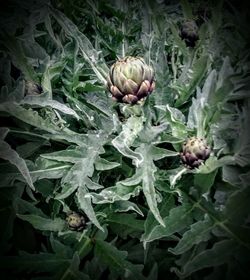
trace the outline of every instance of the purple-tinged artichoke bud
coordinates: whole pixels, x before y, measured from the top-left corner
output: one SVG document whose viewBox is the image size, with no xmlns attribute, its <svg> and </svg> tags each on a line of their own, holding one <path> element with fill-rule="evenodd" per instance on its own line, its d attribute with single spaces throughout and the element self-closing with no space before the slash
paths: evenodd
<svg viewBox="0 0 250 280">
<path fill-rule="evenodd" d="M 198 27 L 195 21 L 193 20 L 188 20 L 184 22 L 181 27 L 180 34 L 181 37 L 185 42 L 188 47 L 194 47 L 196 42 L 199 38 L 198 33 Z"/>
<path fill-rule="evenodd" d="M 119 102 L 131 104 L 136 104 L 140 100 L 148 96 L 154 89 L 155 85 L 154 76 L 154 72 L 151 66 L 148 66 L 142 58 L 129 56 L 115 62 L 111 67 L 109 73 L 107 80 L 107 84 L 108 88 L 111 93 L 114 100 Z"/>
<path fill-rule="evenodd" d="M 208 159 L 210 155 L 211 151 L 206 142 L 203 138 L 192 137 L 187 140 L 187 141 L 183 143 L 182 150 L 180 154 L 182 162 L 188 167 L 190 168 L 194 168 L 198 167 Z"/>
</svg>

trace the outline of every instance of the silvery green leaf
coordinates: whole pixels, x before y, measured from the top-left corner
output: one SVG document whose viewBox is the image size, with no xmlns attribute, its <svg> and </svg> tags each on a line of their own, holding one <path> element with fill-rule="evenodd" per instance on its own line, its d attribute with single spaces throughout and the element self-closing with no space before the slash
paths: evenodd
<svg viewBox="0 0 250 280">
<path fill-rule="evenodd" d="M 140 147 L 135 150 L 138 151 L 143 155 L 143 161 L 140 165 L 139 169 L 141 170 L 142 174 L 142 184 L 143 192 L 146 198 L 148 206 L 154 215 L 157 221 L 163 226 L 164 226 L 164 222 L 163 221 L 158 208 L 157 207 L 157 203 L 155 187 L 155 178 L 154 174 L 157 170 L 154 164 L 153 159 L 153 155 L 150 150 L 151 146 L 142 143 Z"/>
<path fill-rule="evenodd" d="M 141 240 L 145 243 L 154 241 L 155 240 L 160 239 L 164 237 L 170 236 L 175 233 L 182 230 L 191 224 L 193 220 L 192 215 L 192 208 L 189 204 L 184 204 L 182 205 L 171 209 L 168 216 L 164 217 L 163 220 L 165 227 L 161 225 L 157 225 L 154 227 L 149 231 L 144 233 Z"/>
<path fill-rule="evenodd" d="M 30 187 L 31 189 L 35 190 L 31 176 L 28 168 L 25 161 L 20 157 L 16 151 L 12 149 L 10 145 L 6 142 L 2 140 L 0 140 L 0 158 L 1 158 L 8 161 L 16 166 L 22 175 L 25 179 L 27 183 Z"/>
<path fill-rule="evenodd" d="M 52 120 L 44 119 L 35 111 L 31 109 L 26 109 L 16 103 L 5 102 L 5 103 L 0 104 L 0 111 L 6 112 L 7 113 L 16 118 L 31 125 L 43 130 L 51 133 L 55 133 L 61 131 L 62 129 L 57 126 L 50 121 Z"/>
<path fill-rule="evenodd" d="M 154 161 L 155 160 L 159 160 L 163 158 L 168 157 L 178 156 L 179 154 L 179 152 L 169 150 L 153 146 L 151 146 L 150 151 L 152 155 Z"/>
<path fill-rule="evenodd" d="M 65 226 L 65 221 L 61 219 L 58 218 L 54 219 L 45 218 L 35 215 L 29 214 L 25 215 L 21 214 L 17 214 L 17 216 L 21 219 L 30 223 L 31 223 L 34 228 L 44 231 L 54 231 L 58 232 L 63 230 Z"/>
<path fill-rule="evenodd" d="M 127 121 L 122 127 L 122 131 L 121 132 L 116 138 L 112 140 L 112 143 L 121 154 L 134 160 L 135 161 L 135 165 L 137 166 L 141 163 L 143 159 L 141 154 L 137 152 L 135 152 L 129 148 L 132 145 L 139 133 L 143 128 L 143 118 L 141 117 L 131 116 Z"/>
<path fill-rule="evenodd" d="M 185 139 L 187 135 L 187 131 L 185 123 L 186 123 L 185 117 L 181 111 L 168 105 L 165 106 L 161 105 L 160 105 L 155 106 L 155 107 L 165 112 L 165 117 L 170 124 L 170 125 L 172 132 L 172 136 L 173 136 L 180 139 Z"/>
<path fill-rule="evenodd" d="M 199 244 L 200 242 L 204 242 L 210 239 L 211 235 L 210 234 L 211 230 L 216 226 L 214 222 L 207 216 L 205 216 L 204 220 L 199 221 L 195 223 L 190 226 L 190 229 L 185 232 L 180 240 L 177 244 L 176 247 L 172 248 L 169 249 L 170 252 L 177 255 L 182 254 L 196 244 Z"/>
<path fill-rule="evenodd" d="M 119 200 L 121 201 L 116 201 L 113 203 L 113 207 L 112 207 L 114 212 L 123 212 L 134 211 L 138 213 L 139 215 L 144 216 L 142 212 L 138 206 L 134 203 L 130 201 L 129 201 Z"/>
<path fill-rule="evenodd" d="M 101 171 L 105 170 L 109 170 L 117 167 L 120 166 L 120 163 L 115 162 L 111 162 L 99 157 L 98 157 L 95 162 L 95 166 L 96 170 L 100 170 Z"/>
<path fill-rule="evenodd" d="M 134 197 L 139 195 L 141 188 L 140 186 L 135 187 L 125 186 L 121 184 L 117 184 L 117 186 L 106 188 L 99 193 L 96 193 L 92 192 L 87 194 L 86 197 L 91 197 L 93 203 L 98 204 L 114 203 L 116 201 L 121 201 L 125 200 L 126 201 L 130 199 L 130 197 Z"/>
<path fill-rule="evenodd" d="M 34 96 L 28 95 L 30 96 L 26 96 L 20 103 L 21 104 L 35 105 L 39 107 L 50 107 L 59 111 L 65 114 L 73 116 L 78 120 L 80 119 L 80 118 L 76 112 L 72 109 L 64 104 L 59 102 L 55 100 L 51 100 L 45 95 Z"/>
<path fill-rule="evenodd" d="M 228 156 L 230 155 L 226 156 L 225 156 L 219 159 L 216 159 L 218 158 L 214 156 L 210 156 L 203 165 L 200 165 L 198 169 L 196 171 L 197 173 L 206 174 L 210 173 L 217 169 L 217 168 L 221 167 L 225 165 L 234 165 L 235 163 L 235 158 L 232 156 Z"/>
<path fill-rule="evenodd" d="M 85 195 L 89 193 L 88 192 L 86 188 L 82 186 L 80 187 L 79 187 L 77 192 L 76 194 L 77 202 L 79 205 L 80 209 L 82 209 L 92 223 L 98 228 L 103 231 L 104 231 L 103 227 L 100 224 L 96 217 L 96 214 L 91 203 L 91 198 Z"/>
</svg>

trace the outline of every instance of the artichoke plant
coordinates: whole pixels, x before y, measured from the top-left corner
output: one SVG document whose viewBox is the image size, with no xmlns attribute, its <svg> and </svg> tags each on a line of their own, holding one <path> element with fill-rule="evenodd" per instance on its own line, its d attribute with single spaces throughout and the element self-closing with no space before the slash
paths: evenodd
<svg viewBox="0 0 250 280">
<path fill-rule="evenodd" d="M 192 168 L 198 167 L 208 159 L 210 155 L 211 151 L 206 142 L 207 141 L 202 138 L 194 137 L 190 137 L 187 141 L 183 143 L 182 150 L 181 154 L 180 154 L 182 162 L 187 166 L 187 167 Z"/>
<path fill-rule="evenodd" d="M 149 95 L 153 90 L 155 86 L 154 76 L 154 72 L 151 66 L 147 65 L 143 59 L 139 57 L 133 57 L 129 56 L 115 62 L 111 67 L 109 73 L 107 80 L 107 84 L 108 88 L 111 93 L 114 100 L 120 102 L 132 104 L 136 104 L 138 101 L 143 99 Z"/>
<path fill-rule="evenodd" d="M 181 37 L 185 42 L 188 47 L 194 47 L 196 42 L 199 38 L 198 33 L 198 27 L 195 21 L 193 20 L 187 20 L 182 24 L 181 29 L 180 35 Z"/>
</svg>

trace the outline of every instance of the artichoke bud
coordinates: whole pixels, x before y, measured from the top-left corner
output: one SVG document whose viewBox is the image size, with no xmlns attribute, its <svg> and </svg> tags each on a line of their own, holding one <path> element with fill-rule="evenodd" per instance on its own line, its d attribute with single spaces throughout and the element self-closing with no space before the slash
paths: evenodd
<svg viewBox="0 0 250 280">
<path fill-rule="evenodd" d="M 107 86 L 112 95 L 113 99 L 119 102 L 131 104 L 135 104 L 139 101 L 146 97 L 153 91 L 155 87 L 154 76 L 154 72 L 151 66 L 147 65 L 143 59 L 139 57 L 133 57 L 129 56 L 115 62 L 111 67 L 107 79 Z"/>
<path fill-rule="evenodd" d="M 187 20 L 182 24 L 180 34 L 181 37 L 185 42 L 188 47 L 194 47 L 196 42 L 199 38 L 198 33 L 198 27 L 195 21 L 193 20 Z"/>
<path fill-rule="evenodd" d="M 43 91 L 42 87 L 38 84 L 32 81 L 25 81 L 25 95 L 40 95 Z"/>
<path fill-rule="evenodd" d="M 194 137 L 190 137 L 187 141 L 183 143 L 182 150 L 180 154 L 182 162 L 188 167 L 190 168 L 194 168 L 198 167 L 208 159 L 210 155 L 211 151 L 206 142 L 203 138 Z"/>
<path fill-rule="evenodd" d="M 75 231 L 81 231 L 85 226 L 85 221 L 84 217 L 75 212 L 70 212 L 67 217 L 66 219 L 69 229 Z"/>
</svg>

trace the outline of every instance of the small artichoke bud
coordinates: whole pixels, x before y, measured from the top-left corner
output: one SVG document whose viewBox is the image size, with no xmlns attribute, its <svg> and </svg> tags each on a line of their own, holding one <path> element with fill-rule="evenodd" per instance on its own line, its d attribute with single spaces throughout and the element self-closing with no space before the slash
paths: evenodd
<svg viewBox="0 0 250 280">
<path fill-rule="evenodd" d="M 202 138 L 192 137 L 187 140 L 187 141 L 183 143 L 182 150 L 180 154 L 182 162 L 188 167 L 192 169 L 193 168 L 197 168 L 209 158 L 211 151 L 210 147 L 208 147 L 206 141 Z"/>
<path fill-rule="evenodd" d="M 198 33 L 198 27 L 195 21 L 193 20 L 188 20 L 184 22 L 181 27 L 180 34 L 181 37 L 185 42 L 188 47 L 194 47 L 196 42 L 199 38 Z"/>
<path fill-rule="evenodd" d="M 133 57 L 129 56 L 115 62 L 111 67 L 107 79 L 107 83 L 108 89 L 111 93 L 114 100 L 119 102 L 131 104 L 136 104 L 140 100 L 142 100 L 148 96 L 154 89 L 155 85 L 154 76 L 154 72 L 151 66 L 148 66 L 142 58 L 138 57 Z"/>
<path fill-rule="evenodd" d="M 84 217 L 75 212 L 70 212 L 67 217 L 66 219 L 69 229 L 75 231 L 81 231 L 85 226 L 85 221 Z"/>
<path fill-rule="evenodd" d="M 32 81 L 26 81 L 25 84 L 25 95 L 40 95 L 43 91 L 42 87 L 38 84 Z"/>
</svg>

